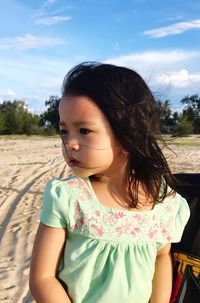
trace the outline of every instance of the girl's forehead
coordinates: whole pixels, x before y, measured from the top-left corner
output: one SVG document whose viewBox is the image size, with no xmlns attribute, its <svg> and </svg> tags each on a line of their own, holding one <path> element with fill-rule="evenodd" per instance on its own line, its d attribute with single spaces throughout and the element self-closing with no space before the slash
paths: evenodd
<svg viewBox="0 0 200 303">
<path fill-rule="evenodd" d="M 95 103 L 90 98 L 83 96 L 64 96 L 61 101 L 59 107 L 59 112 L 60 116 L 62 119 L 73 120 L 79 120 L 83 121 L 85 120 L 89 120 L 92 122 L 101 121 L 105 123 L 107 123 L 107 119 L 103 113 Z"/>
<path fill-rule="evenodd" d="M 95 103 L 90 98 L 83 96 L 64 96 L 61 101 L 60 104 L 61 111 L 63 109 L 73 110 L 78 112 L 82 112 L 95 111 L 100 112 L 100 110 Z"/>
</svg>

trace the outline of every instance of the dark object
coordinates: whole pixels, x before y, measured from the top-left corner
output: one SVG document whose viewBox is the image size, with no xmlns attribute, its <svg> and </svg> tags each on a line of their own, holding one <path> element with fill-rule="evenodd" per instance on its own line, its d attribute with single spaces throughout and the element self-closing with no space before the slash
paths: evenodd
<svg viewBox="0 0 200 303">
<path fill-rule="evenodd" d="M 181 242 L 172 244 L 172 251 L 183 251 L 200 257 L 200 173 L 196 173 L 192 174 L 176 174 L 174 175 L 181 184 L 174 189 L 179 193 L 186 199 L 190 207 L 191 215 L 182 237 Z"/>
<path fill-rule="evenodd" d="M 191 215 L 182 237 L 181 242 L 172 244 L 172 254 L 174 265 L 173 285 L 173 289 L 171 298 L 170 303 L 200 303 L 200 174 L 176 174 L 175 176 L 178 180 L 181 183 L 175 188 L 177 192 L 187 199 L 191 211 Z"/>
</svg>

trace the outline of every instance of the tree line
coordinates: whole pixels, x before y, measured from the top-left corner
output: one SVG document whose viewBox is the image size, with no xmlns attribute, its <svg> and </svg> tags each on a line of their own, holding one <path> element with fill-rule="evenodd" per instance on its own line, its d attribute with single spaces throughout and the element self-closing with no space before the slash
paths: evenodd
<svg viewBox="0 0 200 303">
<path fill-rule="evenodd" d="M 3 101 L 0 105 L 0 135 L 20 134 L 33 135 L 54 135 L 58 127 L 59 116 L 58 113 L 58 107 L 60 100 L 60 98 L 56 96 L 50 96 L 49 100 L 45 101 L 46 111 L 40 115 L 31 113 L 26 105 L 25 101 L 19 100 L 7 101 Z"/>
<path fill-rule="evenodd" d="M 193 134 L 200 134 L 200 97 L 198 94 L 194 94 L 190 96 L 189 95 L 185 96 L 180 102 L 183 106 L 183 110 L 180 113 L 172 110 L 170 100 L 167 100 L 163 102 L 157 101 L 158 106 L 160 114 L 160 129 L 162 133 L 166 134 L 170 134 L 179 136 Z"/>
<path fill-rule="evenodd" d="M 40 115 L 31 113 L 28 108 L 25 102 L 21 100 L 3 101 L 0 105 L 0 135 L 16 134 L 37 135 L 55 135 L 58 128 L 59 115 L 58 114 L 58 107 L 60 100 L 60 98 L 56 96 L 50 96 L 49 100 L 45 101 L 46 110 Z M 200 134 L 200 96 L 197 94 L 185 96 L 180 102 L 183 106 L 183 110 L 179 112 L 172 110 L 170 100 L 161 101 L 157 100 L 158 111 L 160 118 L 160 129 L 163 134 L 170 134 L 176 136 L 180 136 L 192 134 Z"/>
</svg>

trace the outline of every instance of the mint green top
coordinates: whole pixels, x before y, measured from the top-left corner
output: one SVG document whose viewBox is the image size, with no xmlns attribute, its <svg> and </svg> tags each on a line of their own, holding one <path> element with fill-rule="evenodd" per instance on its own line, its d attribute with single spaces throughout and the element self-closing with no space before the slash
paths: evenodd
<svg viewBox="0 0 200 303">
<path fill-rule="evenodd" d="M 43 208 L 40 217 L 42 223 L 52 227 L 67 228 L 68 232 L 63 256 L 58 275 L 59 279 L 63 281 L 68 293 L 73 303 L 120 303 L 124 302 L 129 303 L 148 303 L 151 295 L 152 287 L 152 280 L 155 269 L 155 261 L 158 250 L 169 242 L 179 242 L 189 217 L 189 208 L 186 200 L 177 193 L 169 197 L 166 197 L 162 203 L 157 203 L 152 210 L 142 211 L 129 211 L 107 207 L 101 204 L 96 196 L 91 184 L 89 178 L 83 179 L 73 176 L 71 176 L 64 180 L 55 179 L 48 182 L 44 194 Z"/>
</svg>

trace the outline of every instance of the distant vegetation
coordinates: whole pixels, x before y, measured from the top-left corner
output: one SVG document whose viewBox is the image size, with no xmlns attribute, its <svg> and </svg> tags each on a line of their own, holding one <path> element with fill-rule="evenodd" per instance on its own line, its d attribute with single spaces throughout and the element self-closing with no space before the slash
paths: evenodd
<svg viewBox="0 0 200 303">
<path fill-rule="evenodd" d="M 49 100 L 45 101 L 46 111 L 40 115 L 34 114 L 29 111 L 27 106 L 24 101 L 19 100 L 9 101 L 4 101 L 0 106 L 0 135 L 18 134 L 35 135 L 52 135 L 56 134 L 56 131 L 58 127 L 59 116 L 58 115 L 58 106 L 61 99 L 56 96 L 50 96 Z"/>
<path fill-rule="evenodd" d="M 40 115 L 33 114 L 29 111 L 27 106 L 24 101 L 18 100 L 8 101 L 4 101 L 0 105 L 0 135 L 18 134 L 35 135 L 52 135 L 57 133 L 59 117 L 58 114 L 58 107 L 60 100 L 60 98 L 56 96 L 51 96 L 49 100 L 45 101 L 46 111 Z M 179 102 L 184 106 L 182 112 L 179 113 L 172 110 L 170 100 L 166 100 L 162 102 L 158 100 L 157 102 L 160 119 L 160 129 L 163 134 L 170 134 L 174 136 L 183 136 L 191 134 L 200 134 L 200 98 L 198 94 L 186 96 Z"/>
<path fill-rule="evenodd" d="M 183 109 L 180 113 L 172 111 L 170 99 L 163 102 L 157 101 L 159 109 L 160 115 L 160 129 L 163 134 L 171 134 L 175 136 L 183 136 L 191 134 L 200 134 L 200 98 L 198 94 L 195 94 L 190 96 L 186 96 L 179 102 L 183 105 Z"/>
</svg>

